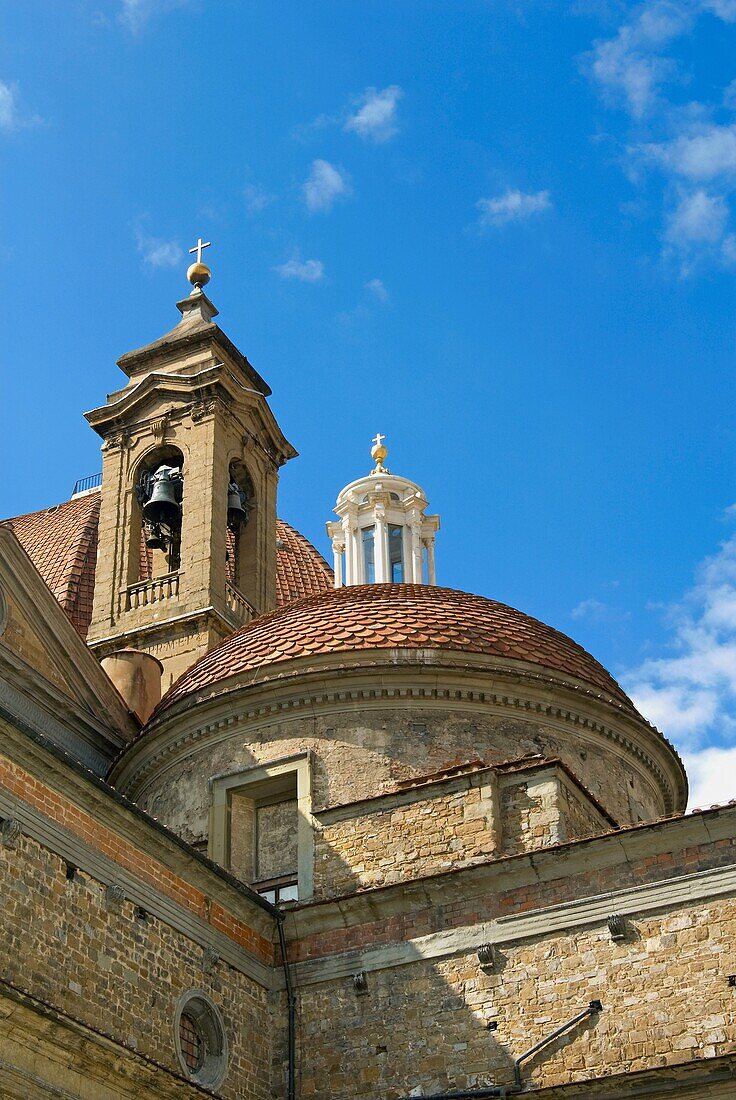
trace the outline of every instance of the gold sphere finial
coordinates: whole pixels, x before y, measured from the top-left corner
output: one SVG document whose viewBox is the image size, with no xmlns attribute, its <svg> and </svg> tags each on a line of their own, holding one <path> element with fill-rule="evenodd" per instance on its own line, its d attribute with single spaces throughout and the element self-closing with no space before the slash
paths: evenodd
<svg viewBox="0 0 736 1100">
<path fill-rule="evenodd" d="M 372 441 L 374 445 L 371 450 L 371 456 L 376 464 L 373 473 L 382 472 L 386 472 L 384 465 L 385 458 L 387 457 L 388 451 L 387 447 L 383 445 L 383 441 L 386 437 L 379 432 Z"/>
<path fill-rule="evenodd" d="M 189 250 L 189 254 L 196 254 L 196 261 L 188 268 L 187 277 L 191 284 L 197 289 L 201 289 L 210 281 L 211 275 L 211 270 L 202 260 L 202 252 L 204 248 L 211 246 L 211 242 L 205 242 L 199 236 L 197 245 Z"/>
<path fill-rule="evenodd" d="M 195 262 L 187 269 L 187 278 L 194 287 L 200 289 L 206 285 L 210 281 L 211 275 L 211 271 L 209 267 L 203 263 L 199 262 Z"/>
</svg>

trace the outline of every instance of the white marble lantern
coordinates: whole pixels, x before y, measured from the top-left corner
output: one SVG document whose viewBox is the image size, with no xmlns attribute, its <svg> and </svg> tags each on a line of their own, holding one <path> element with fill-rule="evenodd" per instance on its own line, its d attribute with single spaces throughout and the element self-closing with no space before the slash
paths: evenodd
<svg viewBox="0 0 736 1100">
<path fill-rule="evenodd" d="M 368 475 L 351 483 L 342 490 L 337 499 L 335 510 L 340 519 L 327 522 L 327 531 L 333 543 L 335 586 L 380 583 L 436 584 L 434 542 L 440 523 L 439 515 L 425 515 L 428 502 L 423 490 L 408 479 L 391 474 L 384 464 L 388 449 L 383 444 L 384 436 L 376 435 L 371 453 L 376 465 Z"/>
</svg>

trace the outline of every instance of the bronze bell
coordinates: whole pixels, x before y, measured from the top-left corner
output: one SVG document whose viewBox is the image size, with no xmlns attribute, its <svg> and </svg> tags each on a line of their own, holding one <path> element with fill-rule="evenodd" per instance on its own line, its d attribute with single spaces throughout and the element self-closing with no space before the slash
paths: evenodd
<svg viewBox="0 0 736 1100">
<path fill-rule="evenodd" d="M 227 516 L 227 520 L 229 528 L 234 528 L 246 522 L 248 513 L 243 504 L 243 496 L 236 482 L 231 480 L 228 487 Z"/>
<path fill-rule="evenodd" d="M 154 475 L 153 486 L 151 496 L 142 508 L 142 515 L 145 522 L 154 526 L 164 523 L 170 525 L 178 520 L 181 512 L 181 506 L 176 499 L 177 495 L 175 482 L 169 478 L 156 479 Z"/>
<path fill-rule="evenodd" d="M 144 523 L 145 539 L 145 544 L 147 548 L 152 549 L 167 550 L 168 539 L 162 530 L 160 524 L 156 523 Z"/>
</svg>

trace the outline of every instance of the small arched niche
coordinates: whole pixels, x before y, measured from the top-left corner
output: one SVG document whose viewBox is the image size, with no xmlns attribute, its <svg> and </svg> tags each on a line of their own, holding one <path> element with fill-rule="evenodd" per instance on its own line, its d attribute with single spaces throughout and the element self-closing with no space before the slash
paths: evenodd
<svg viewBox="0 0 736 1100">
<path fill-rule="evenodd" d="M 258 582 L 256 572 L 259 519 L 258 506 L 253 481 L 244 463 L 235 458 L 229 465 L 228 493 L 229 501 L 233 503 L 239 498 L 241 510 L 236 514 L 228 507 L 228 524 L 226 573 L 228 582 L 254 607 L 257 600 Z"/>
<path fill-rule="evenodd" d="M 133 480 L 133 505 L 131 511 L 130 549 L 129 558 L 129 584 L 151 580 L 178 571 L 180 563 L 182 522 L 184 510 L 183 453 L 173 445 L 163 444 L 146 454 L 135 470 Z M 163 522 L 155 522 L 155 510 L 150 507 L 151 502 L 157 500 L 177 502 L 167 509 Z"/>
</svg>

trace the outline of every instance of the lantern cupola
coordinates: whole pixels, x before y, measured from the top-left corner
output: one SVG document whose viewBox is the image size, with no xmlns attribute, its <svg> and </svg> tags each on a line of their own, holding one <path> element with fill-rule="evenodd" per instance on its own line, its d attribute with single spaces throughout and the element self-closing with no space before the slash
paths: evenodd
<svg viewBox="0 0 736 1100">
<path fill-rule="evenodd" d="M 333 542 L 335 586 L 380 583 L 406 583 L 435 585 L 436 581 L 434 543 L 440 524 L 439 516 L 426 514 L 428 502 L 423 490 L 414 482 L 390 472 L 385 463 L 388 452 L 384 442 L 385 436 L 379 434 L 374 438 L 371 456 L 375 464 L 369 474 L 347 485 L 338 496 L 335 509 L 339 519 L 327 522 L 327 532 Z"/>
</svg>

